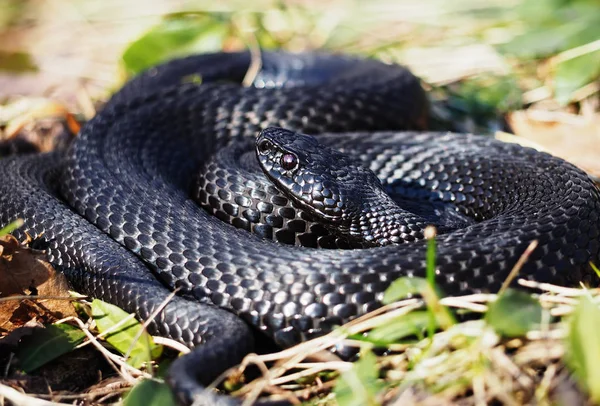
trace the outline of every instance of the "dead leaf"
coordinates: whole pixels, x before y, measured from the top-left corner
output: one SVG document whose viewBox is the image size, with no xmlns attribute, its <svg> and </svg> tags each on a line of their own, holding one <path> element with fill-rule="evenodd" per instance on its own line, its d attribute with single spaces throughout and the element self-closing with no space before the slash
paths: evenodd
<svg viewBox="0 0 600 406">
<path fill-rule="evenodd" d="M 580 115 L 563 112 L 555 112 L 530 109 L 526 111 L 518 111 L 511 113 L 508 117 L 509 123 L 516 135 L 539 145 L 545 150 L 570 162 L 585 170 L 592 175 L 600 178 L 600 114 L 588 115 Z"/>
<path fill-rule="evenodd" d="M 0 125 L 3 129 L 0 133 L 0 154 L 3 156 L 11 154 L 38 152 L 47 152 L 57 149 L 65 149 L 71 142 L 80 129 L 80 124 L 69 110 L 63 104 L 44 98 L 32 98 L 20 97 L 4 105 L 0 105 Z"/>
<path fill-rule="evenodd" d="M 32 105 L 25 113 L 12 119 L 8 124 L 5 131 L 9 138 L 16 136 L 27 124 L 40 120 L 47 119 L 52 119 L 56 120 L 60 119 L 64 120 L 68 128 L 73 134 L 77 134 L 79 131 L 81 126 L 74 117 L 74 115 L 62 104 L 53 101 L 36 99 L 37 103 Z"/>
<path fill-rule="evenodd" d="M 15 295 L 33 295 L 69 298 L 67 281 L 62 274 L 58 274 L 47 261 L 44 253 L 21 245 L 13 236 L 10 235 L 0 238 L 0 297 L 5 298 Z M 38 318 L 45 322 L 51 322 L 64 317 L 76 314 L 70 300 L 46 299 L 26 300 L 20 299 L 0 301 L 0 330 L 11 331 L 33 319 Z"/>
<path fill-rule="evenodd" d="M 22 247 L 18 241 L 11 235 L 0 238 L 0 247 L 2 247 L 2 252 L 0 258 L 0 296 L 7 296 L 13 294 L 22 294 L 31 288 L 35 288 L 48 280 L 54 272 L 52 268 L 48 266 L 44 266 L 45 255 L 41 252 L 32 250 L 26 247 Z"/>
</svg>

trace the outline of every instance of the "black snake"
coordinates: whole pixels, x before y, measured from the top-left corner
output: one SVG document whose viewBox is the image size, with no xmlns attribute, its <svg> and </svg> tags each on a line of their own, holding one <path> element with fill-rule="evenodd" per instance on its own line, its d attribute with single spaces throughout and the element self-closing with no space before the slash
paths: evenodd
<svg viewBox="0 0 600 406">
<path fill-rule="evenodd" d="M 594 280 L 588 262 L 600 260 L 600 192 L 580 169 L 547 154 L 475 135 L 425 132 L 427 101 L 417 79 L 403 67 L 350 57 L 315 54 L 263 53 L 261 70 L 250 87 L 239 86 L 251 60 L 248 53 L 215 54 L 178 59 L 146 72 L 125 85 L 83 129 L 69 151 L 2 159 L 1 163 L 0 218 L 3 225 L 20 216 L 26 224 L 19 232 L 33 235 L 77 291 L 111 302 L 145 319 L 156 310 L 175 287 L 179 294 L 155 317 L 151 330 L 190 345 L 204 344 L 175 363 L 171 375 L 177 393 L 184 402 L 200 395 L 205 403 L 230 403 L 235 401 L 203 393 L 196 380 L 205 383 L 253 349 L 251 325 L 286 346 L 307 339 L 377 307 L 387 285 L 400 276 L 423 274 L 425 258 L 422 226 L 431 223 L 439 226 L 437 283 L 449 294 L 497 290 L 525 248 L 535 239 L 540 242 L 519 275 L 547 282 L 571 285 Z M 255 156 L 268 155 L 274 145 L 254 145 L 257 134 L 268 127 L 281 127 L 320 137 L 286 141 L 273 137 L 282 130 L 270 129 L 262 133 L 279 148 L 289 146 L 263 168 L 283 191 L 266 181 Z M 358 195 L 358 220 L 320 225 L 316 218 L 323 215 L 331 220 L 340 195 L 345 202 Z M 297 159 L 329 174 L 325 188 L 317 188 L 319 173 L 285 181 L 273 171 L 278 164 L 292 175 Z M 351 166 L 361 168 L 359 178 L 376 187 L 377 200 L 362 193 L 362 186 L 342 190 Z M 356 238 L 370 223 L 379 223 L 379 230 Z M 376 210 L 390 195 L 399 206 Z M 324 249 L 320 247 L 378 246 L 360 249 Z M 348 230 L 344 236 L 334 236 L 336 228 Z M 203 186 L 203 191 L 190 192 L 190 185 Z M 343 154 L 327 149 L 320 144 L 343 150 Z M 206 208 L 201 208 L 189 196 L 195 196 Z M 386 228 L 386 220 L 401 220 Z M 329 161 L 335 169 L 321 165 Z"/>
</svg>

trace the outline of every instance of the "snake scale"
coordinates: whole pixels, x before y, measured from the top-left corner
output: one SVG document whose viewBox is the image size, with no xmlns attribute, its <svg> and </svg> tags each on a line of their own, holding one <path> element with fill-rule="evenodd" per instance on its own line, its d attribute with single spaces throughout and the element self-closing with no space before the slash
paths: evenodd
<svg viewBox="0 0 600 406">
<path fill-rule="evenodd" d="M 421 227 L 412 223 L 414 217 L 439 226 L 436 280 L 447 294 L 497 290 L 527 246 L 535 239 L 540 243 L 520 272 L 521 277 L 568 285 L 594 281 L 588 262 L 600 260 L 600 192 L 580 169 L 548 154 L 476 135 L 427 132 L 427 99 L 416 77 L 403 67 L 352 57 L 313 53 L 263 52 L 262 67 L 251 86 L 240 85 L 250 63 L 250 55 L 245 52 L 200 55 L 175 60 L 151 69 L 127 83 L 85 127 L 68 151 L 6 158 L 0 161 L 0 220 L 3 225 L 21 216 L 26 222 L 18 234 L 31 234 L 77 291 L 113 303 L 144 319 L 159 310 L 150 327 L 153 333 L 167 336 L 197 348 L 190 355 L 182 357 L 171 368 L 170 381 L 182 403 L 196 399 L 205 404 L 236 404 L 235 400 L 202 391 L 202 386 L 254 349 L 255 331 L 261 331 L 285 346 L 313 337 L 378 306 L 385 288 L 398 277 L 424 274 L 425 250 Z M 272 126 L 320 136 L 288 143 L 295 153 L 278 161 L 290 170 L 304 147 L 318 151 L 342 150 L 320 157 L 336 165 L 333 180 L 346 178 L 345 164 L 362 164 L 365 179 L 399 204 L 405 214 L 400 243 L 390 236 L 381 246 L 354 247 L 351 239 L 332 235 L 337 226 L 320 227 L 317 211 L 290 196 L 316 184 L 317 175 L 306 175 L 301 186 L 283 182 L 277 187 L 266 179 L 256 160 L 273 145 L 255 146 L 256 135 L 269 136 L 279 131 Z M 323 207 L 338 193 L 324 195 L 316 189 Z M 178 294 L 161 311 L 160 306 L 174 288 Z M 375 215 L 377 222 L 393 216 Z"/>
</svg>

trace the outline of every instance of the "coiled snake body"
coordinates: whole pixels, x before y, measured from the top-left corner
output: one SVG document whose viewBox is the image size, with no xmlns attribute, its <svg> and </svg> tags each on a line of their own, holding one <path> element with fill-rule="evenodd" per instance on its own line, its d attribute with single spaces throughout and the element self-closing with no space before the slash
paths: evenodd
<svg viewBox="0 0 600 406">
<path fill-rule="evenodd" d="M 285 346 L 312 336 L 377 307 L 387 285 L 400 276 L 423 274 L 425 243 L 417 236 L 397 245 L 357 249 L 318 249 L 309 246 L 340 246 L 349 244 L 315 225 L 315 212 L 307 213 L 285 193 L 272 186 L 258 186 L 261 175 L 254 152 L 230 155 L 242 168 L 255 166 L 246 179 L 232 168 L 217 168 L 206 163 L 218 149 L 249 144 L 261 130 L 273 125 L 319 136 L 318 141 L 359 159 L 376 175 L 384 189 L 410 213 L 439 226 L 437 281 L 448 294 L 497 290 L 525 248 L 535 239 L 540 243 L 521 271 L 520 276 L 553 283 L 572 284 L 592 279 L 589 261 L 598 262 L 600 254 L 600 199 L 598 190 L 582 171 L 553 156 L 477 135 L 400 131 L 425 129 L 426 101 L 417 79 L 401 67 L 347 57 L 312 54 L 264 53 L 262 70 L 249 88 L 238 85 L 250 64 L 248 53 L 201 55 L 175 61 L 149 71 L 127 84 L 85 128 L 68 152 L 1 160 L 0 220 L 4 224 L 20 216 L 26 220 L 22 231 L 38 237 L 53 264 L 64 271 L 75 290 L 110 302 L 147 319 L 175 287 L 179 294 L 153 319 L 152 330 L 190 345 L 205 344 L 175 364 L 171 377 L 179 395 L 188 402 L 200 389 L 195 380 L 209 381 L 252 349 L 251 324 Z M 205 402 L 228 403 L 233 401 L 203 393 Z M 189 191 L 192 184 L 200 184 L 214 193 Z M 194 194 L 208 206 L 204 210 L 189 197 Z M 306 242 L 307 248 L 272 241 Z M 195 176 L 203 163 L 211 175 Z M 412 234 L 410 220 L 403 235 Z"/>
</svg>

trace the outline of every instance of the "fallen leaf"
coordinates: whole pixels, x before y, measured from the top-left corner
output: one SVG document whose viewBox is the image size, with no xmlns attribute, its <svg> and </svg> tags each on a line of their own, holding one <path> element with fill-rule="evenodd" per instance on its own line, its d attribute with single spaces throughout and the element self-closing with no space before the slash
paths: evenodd
<svg viewBox="0 0 600 406">
<path fill-rule="evenodd" d="M 75 117 L 65 105 L 48 99 L 38 98 L 21 98 L 5 106 L 0 107 L 0 125 L 5 125 L 3 140 L 0 146 L 2 154 L 6 155 L 13 150 L 17 152 L 48 152 L 68 145 L 79 131 L 81 126 Z"/>
<path fill-rule="evenodd" d="M 500 335 L 507 337 L 521 337 L 534 328 L 539 328 L 541 321 L 543 310 L 538 300 L 534 299 L 530 294 L 512 289 L 508 289 L 498 297 L 496 301 L 490 303 L 485 318 L 486 322 Z"/>
<path fill-rule="evenodd" d="M 143 328 L 142 324 L 126 312 L 116 306 L 94 298 L 92 305 L 92 315 L 96 323 L 98 330 L 102 333 L 109 332 L 104 338 L 121 353 L 128 356 L 127 362 L 135 368 L 141 367 L 144 363 L 149 362 L 159 357 L 162 352 L 162 346 L 155 344 L 152 338 Z M 123 319 L 131 319 L 123 323 Z"/>
<path fill-rule="evenodd" d="M 595 329 L 600 321 L 600 309 L 590 296 L 582 296 L 577 306 L 568 321 L 569 333 L 565 340 L 566 354 L 565 359 L 569 368 L 573 371 L 578 383 L 588 390 L 591 399 L 596 405 L 600 400 L 600 365 L 597 361 L 600 357 L 600 339 L 596 333 Z"/>
<path fill-rule="evenodd" d="M 517 111 L 510 114 L 508 118 L 511 127 L 516 135 L 539 145 L 545 150 L 574 164 L 596 177 L 600 177 L 600 114 L 584 116 L 562 112 L 556 112 L 533 110 Z"/>
<path fill-rule="evenodd" d="M 571 99 L 573 94 L 579 89 L 586 85 L 595 81 L 600 75 L 600 50 L 596 50 L 558 63 L 556 67 L 555 80 L 555 94 L 557 99 L 561 104 L 566 105 Z"/>
<path fill-rule="evenodd" d="M 44 265 L 42 261 L 45 259 L 45 255 L 38 251 L 34 251 L 22 246 L 11 234 L 0 238 L 0 246 L 2 250 L 2 254 L 0 257 L 0 296 L 4 297 L 14 294 L 22 294 L 27 290 L 35 288 L 48 280 L 54 272 L 52 268 Z"/>
<path fill-rule="evenodd" d="M 146 379 L 138 383 L 129 393 L 125 398 L 123 404 L 125 406 L 158 406 L 168 404 L 174 404 L 175 400 L 172 392 L 166 383 Z"/>
<path fill-rule="evenodd" d="M 357 362 L 353 364 L 351 369 L 342 373 L 336 385 L 334 390 L 336 402 L 341 406 L 375 405 L 380 404 L 379 395 L 384 387 L 384 383 L 379 378 L 379 369 L 377 365 L 377 358 L 370 352 L 365 352 Z"/>
<path fill-rule="evenodd" d="M 45 322 L 52 322 L 64 317 L 76 314 L 70 300 L 52 299 L 41 299 L 34 301 L 19 299 L 12 300 L 9 296 L 20 295 L 31 295 L 69 297 L 67 281 L 62 274 L 58 274 L 47 261 L 44 253 L 21 245 L 11 234 L 0 238 L 0 248 L 2 252 L 0 256 L 0 298 L 4 298 L 0 302 L 0 330 L 11 331 L 27 322 L 33 318 L 38 317 Z"/>
<path fill-rule="evenodd" d="M 53 324 L 41 329 L 37 329 L 27 340 L 21 343 L 17 352 L 17 356 L 19 360 L 19 365 L 25 372 L 29 373 L 35 370 L 66 353 L 73 351 L 86 337 L 85 333 L 77 327 L 66 324 Z"/>
</svg>

